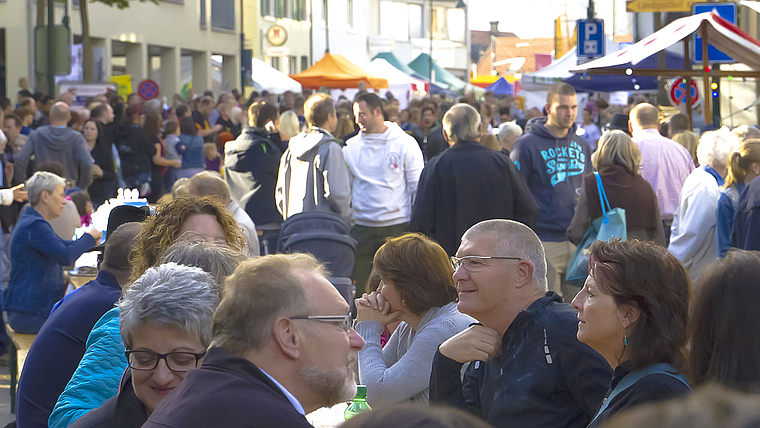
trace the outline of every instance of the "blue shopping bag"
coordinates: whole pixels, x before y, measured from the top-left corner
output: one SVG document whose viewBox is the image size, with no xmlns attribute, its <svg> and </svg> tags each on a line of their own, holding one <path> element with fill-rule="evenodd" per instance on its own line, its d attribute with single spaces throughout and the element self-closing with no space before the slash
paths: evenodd
<svg viewBox="0 0 760 428">
<path fill-rule="evenodd" d="M 592 222 L 575 251 L 569 263 L 566 275 L 566 282 L 572 285 L 579 286 L 583 285 L 588 275 L 589 247 L 598 240 L 607 241 L 617 238 L 623 240 L 627 240 L 627 231 L 626 214 L 624 209 L 620 208 L 611 209 L 600 176 L 598 172 L 593 172 L 596 178 L 600 201 L 603 215 Z"/>
</svg>

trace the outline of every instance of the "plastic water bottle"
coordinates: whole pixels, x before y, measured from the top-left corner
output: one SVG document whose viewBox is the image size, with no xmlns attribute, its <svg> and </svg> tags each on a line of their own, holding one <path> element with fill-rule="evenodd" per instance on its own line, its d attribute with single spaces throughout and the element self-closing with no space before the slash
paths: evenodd
<svg viewBox="0 0 760 428">
<path fill-rule="evenodd" d="M 353 400 L 352 404 L 348 406 L 344 413 L 345 421 L 359 414 L 372 410 L 370 406 L 366 403 L 367 390 L 366 386 L 362 385 L 357 385 L 357 393 Z"/>
</svg>

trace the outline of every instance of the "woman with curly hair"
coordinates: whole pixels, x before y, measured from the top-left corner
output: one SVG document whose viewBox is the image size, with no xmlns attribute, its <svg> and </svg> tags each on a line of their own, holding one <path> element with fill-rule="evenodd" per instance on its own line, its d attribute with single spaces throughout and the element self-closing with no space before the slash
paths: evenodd
<svg viewBox="0 0 760 428">
<path fill-rule="evenodd" d="M 134 243 L 130 259 L 132 266 L 132 280 L 139 278 L 150 268 L 168 262 L 199 267 L 209 272 L 220 286 L 224 278 L 232 273 L 239 262 L 245 258 L 241 251 L 245 241 L 236 222 L 219 201 L 209 197 L 200 198 L 184 195 L 159 207 L 156 214 L 144 221 Z M 118 392 L 119 381 L 127 366 L 123 342 L 119 329 L 119 309 L 115 308 L 106 313 L 95 325 L 87 340 L 87 349 L 77 369 L 57 402 L 49 419 L 49 427 L 66 427 L 91 410 L 99 407 Z"/>
<path fill-rule="evenodd" d="M 158 207 L 155 215 L 145 219 L 136 240 L 130 258 L 132 269 L 132 280 L 138 278 L 149 268 L 155 266 L 168 247 L 172 245 L 183 233 L 190 231 L 203 235 L 213 241 L 224 243 L 241 252 L 246 243 L 242 230 L 232 216 L 218 199 L 211 197 L 199 197 L 183 194 L 182 196 Z"/>
</svg>

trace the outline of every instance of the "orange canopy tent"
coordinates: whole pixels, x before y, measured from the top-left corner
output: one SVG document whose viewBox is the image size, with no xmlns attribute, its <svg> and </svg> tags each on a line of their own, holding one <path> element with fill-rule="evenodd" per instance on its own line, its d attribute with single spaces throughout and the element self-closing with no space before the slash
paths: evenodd
<svg viewBox="0 0 760 428">
<path fill-rule="evenodd" d="M 377 77 L 369 74 L 362 69 L 350 62 L 341 55 L 337 54 L 326 53 L 325 56 L 311 67 L 298 74 L 292 74 L 288 76 L 297 81 L 305 87 L 349 88 L 356 88 L 360 82 L 365 82 L 368 87 L 377 88 L 388 88 L 388 83 L 387 79 Z"/>
</svg>

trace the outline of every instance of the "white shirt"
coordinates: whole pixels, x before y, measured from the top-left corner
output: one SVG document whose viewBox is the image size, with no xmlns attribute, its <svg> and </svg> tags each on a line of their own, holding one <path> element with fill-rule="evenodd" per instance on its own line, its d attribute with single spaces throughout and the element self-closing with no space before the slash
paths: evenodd
<svg viewBox="0 0 760 428">
<path fill-rule="evenodd" d="M 259 368 L 262 372 L 264 374 L 277 386 L 278 386 L 288 399 L 297 411 L 299 413 L 302 415 L 305 415 L 305 411 L 303 407 L 297 398 L 292 394 L 281 384 L 274 378 L 264 371 L 263 369 Z"/>
</svg>

